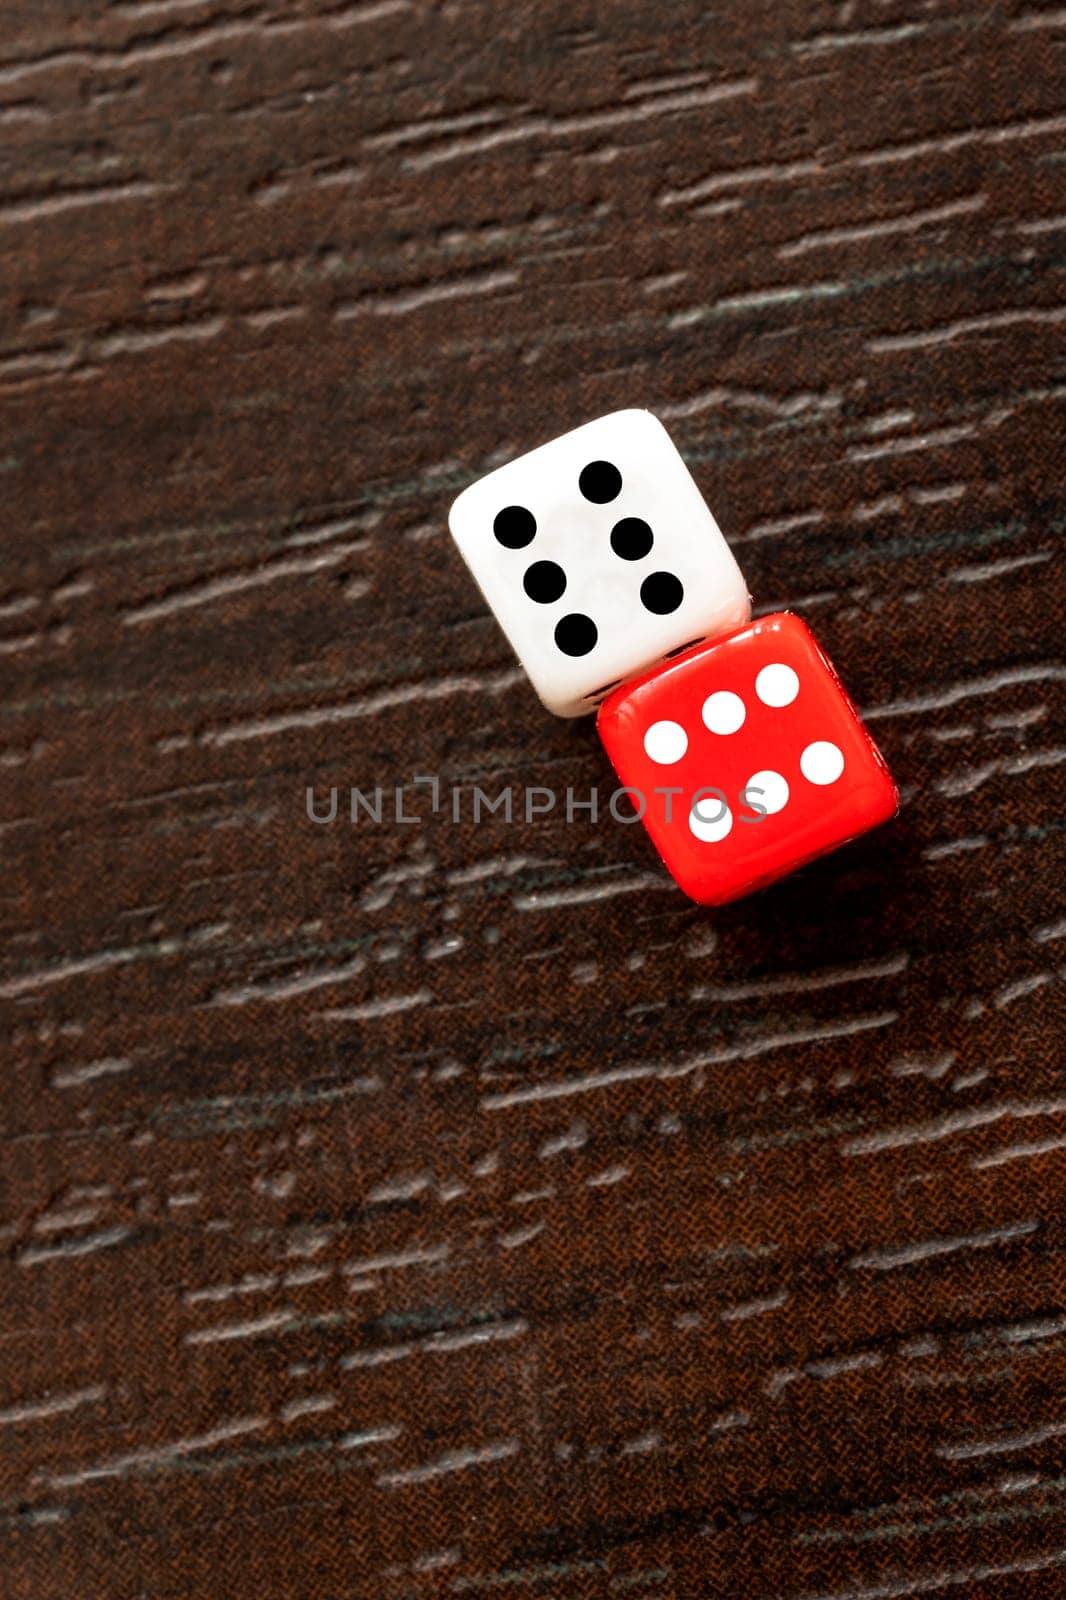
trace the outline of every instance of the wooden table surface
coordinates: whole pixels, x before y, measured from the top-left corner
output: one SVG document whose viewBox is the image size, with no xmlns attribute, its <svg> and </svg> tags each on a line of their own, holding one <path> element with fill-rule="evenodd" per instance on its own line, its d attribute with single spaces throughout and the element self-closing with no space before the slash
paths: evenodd
<svg viewBox="0 0 1066 1600">
<path fill-rule="evenodd" d="M 5 1600 L 600 1600 L 1054 1596 L 1066 1593 L 1066 1091 L 1062 1073 L 1063 297 L 1066 12 L 1023 0 L 169 0 L 0 0 L 0 789 L 0 996 L 5 1041 L 0 1118 L 0 1588 Z M 760 611 L 790 605 L 812 623 L 865 712 L 904 793 L 898 821 L 759 897 L 710 913 L 672 889 L 640 829 L 553 816 L 370 823 L 309 821 L 305 797 L 438 774 L 446 786 L 612 786 L 593 727 L 542 713 L 445 533 L 451 496 L 486 469 L 593 415 L 637 404 L 666 420 L 739 556 Z"/>
</svg>

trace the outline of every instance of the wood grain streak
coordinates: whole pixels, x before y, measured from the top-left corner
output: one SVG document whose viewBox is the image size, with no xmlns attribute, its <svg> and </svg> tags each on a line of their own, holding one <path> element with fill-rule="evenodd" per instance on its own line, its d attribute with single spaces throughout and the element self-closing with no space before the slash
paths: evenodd
<svg viewBox="0 0 1066 1600">
<path fill-rule="evenodd" d="M 0 1039 L 0 1592 L 15 1599 L 406 1600 L 506 1594 L 540 1600 L 878 1600 L 1061 1595 L 1066 1561 L 1066 1293 L 1063 894 L 1064 173 L 1066 12 L 1021 0 L 611 1 L 495 0 L 0 0 Z M 874 730 L 903 791 L 901 819 L 772 890 L 709 917 L 674 891 L 639 830 L 562 808 L 525 817 L 524 788 L 612 792 L 594 729 L 545 717 L 447 540 L 447 503 L 479 473 L 595 414 L 634 404 L 664 417 L 739 556 L 760 613 L 791 605 L 809 618 Z M 473 813 L 473 795 L 512 787 L 515 814 Z M 350 794 L 387 797 L 380 823 Z M 392 821 L 396 789 L 419 822 Z"/>
</svg>

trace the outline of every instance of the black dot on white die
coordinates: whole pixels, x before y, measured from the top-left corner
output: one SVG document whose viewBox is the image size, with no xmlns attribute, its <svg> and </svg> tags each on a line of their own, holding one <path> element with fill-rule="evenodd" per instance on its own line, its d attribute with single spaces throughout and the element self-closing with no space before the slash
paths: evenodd
<svg viewBox="0 0 1066 1600">
<path fill-rule="evenodd" d="M 557 563 L 547 560 L 533 562 L 523 576 L 523 587 L 528 597 L 538 603 L 547 604 L 559 599 L 565 591 L 567 582 L 565 572 Z"/>
<path fill-rule="evenodd" d="M 582 613 L 570 613 L 563 617 L 556 626 L 554 635 L 556 644 L 560 651 L 567 656 L 578 657 L 586 655 L 596 646 L 598 631 L 592 619 Z"/>
<path fill-rule="evenodd" d="M 614 553 L 624 560 L 631 561 L 640 560 L 650 552 L 653 544 L 653 534 L 651 528 L 643 519 L 635 517 L 626 517 L 616 523 L 611 532 L 610 541 Z"/>
<path fill-rule="evenodd" d="M 615 499 L 622 488 L 622 478 L 618 468 L 608 461 L 598 460 L 590 463 L 583 468 L 579 476 L 579 487 L 582 494 L 586 499 L 596 504 L 605 504 Z"/>
<path fill-rule="evenodd" d="M 684 590 L 680 581 L 674 574 L 667 572 L 656 572 L 649 575 L 641 584 L 640 595 L 642 603 L 647 610 L 657 615 L 666 615 L 678 610 L 684 598 Z"/>
<path fill-rule="evenodd" d="M 497 542 L 506 548 L 515 550 L 523 548 L 532 542 L 537 530 L 536 518 L 527 508 L 517 505 L 511 505 L 500 510 L 494 519 L 493 530 Z"/>
</svg>

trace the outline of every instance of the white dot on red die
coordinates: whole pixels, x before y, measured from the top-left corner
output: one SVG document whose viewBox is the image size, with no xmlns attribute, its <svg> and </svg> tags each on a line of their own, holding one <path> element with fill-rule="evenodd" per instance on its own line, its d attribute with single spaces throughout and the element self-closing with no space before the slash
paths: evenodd
<svg viewBox="0 0 1066 1600">
<path fill-rule="evenodd" d="M 832 784 L 838 780 L 844 769 L 844 757 L 839 747 L 828 741 L 815 741 L 806 747 L 800 756 L 800 770 L 809 783 L 821 786 Z"/>
<path fill-rule="evenodd" d="M 690 811 L 688 825 L 694 836 L 704 842 L 721 842 L 732 830 L 733 818 L 728 805 L 716 794 L 708 794 L 696 800 Z"/>
<path fill-rule="evenodd" d="M 702 720 L 710 732 L 721 735 L 728 735 L 737 731 L 744 723 L 746 716 L 746 708 L 740 696 L 729 691 L 717 691 L 708 696 L 702 707 Z"/>
<path fill-rule="evenodd" d="M 745 786 L 744 799 L 751 809 L 760 809 L 768 815 L 772 815 L 782 810 L 789 800 L 789 784 L 782 775 L 767 768 L 752 775 Z"/>
<path fill-rule="evenodd" d="M 755 686 L 758 697 L 765 705 L 776 708 L 787 706 L 795 700 L 799 689 L 799 679 L 793 668 L 783 663 L 772 663 L 761 669 L 756 677 Z"/>
<path fill-rule="evenodd" d="M 663 765 L 671 765 L 682 759 L 688 749 L 688 738 L 684 729 L 677 721 L 661 720 L 652 724 L 646 731 L 643 742 L 645 753 L 653 762 Z"/>
</svg>

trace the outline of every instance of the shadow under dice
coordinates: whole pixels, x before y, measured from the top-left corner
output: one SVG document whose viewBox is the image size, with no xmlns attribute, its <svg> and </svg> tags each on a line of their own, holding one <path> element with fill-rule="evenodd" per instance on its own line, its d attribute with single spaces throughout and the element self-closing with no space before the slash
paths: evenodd
<svg viewBox="0 0 1066 1600">
<path fill-rule="evenodd" d="M 829 662 L 805 624 L 791 614 L 781 612 L 690 652 L 613 692 L 600 708 L 597 727 L 620 781 L 630 789 L 660 856 L 681 888 L 699 903 L 722 904 L 767 884 L 889 819 L 898 809 L 898 793 L 883 760 Z"/>
</svg>

